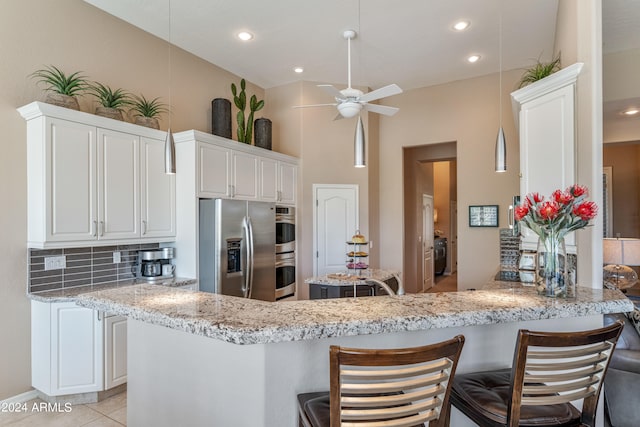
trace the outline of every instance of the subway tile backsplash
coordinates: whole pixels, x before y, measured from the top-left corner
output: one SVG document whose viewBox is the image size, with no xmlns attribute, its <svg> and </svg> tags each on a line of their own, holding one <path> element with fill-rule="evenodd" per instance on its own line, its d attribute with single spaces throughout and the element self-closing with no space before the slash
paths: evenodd
<svg viewBox="0 0 640 427">
<path fill-rule="evenodd" d="M 131 270 L 137 259 L 137 251 L 143 249 L 155 249 L 159 247 L 158 243 L 150 244 L 117 245 L 82 248 L 48 249 L 43 250 L 37 249 L 29 249 L 28 258 L 29 262 L 28 269 L 28 292 L 35 292 L 59 289 L 131 279 L 135 276 Z M 62 269 L 45 270 L 44 258 L 50 256 L 62 256 L 66 256 L 66 268 Z M 116 250 L 121 253 L 121 262 L 117 264 L 113 263 L 113 254 Z"/>
</svg>

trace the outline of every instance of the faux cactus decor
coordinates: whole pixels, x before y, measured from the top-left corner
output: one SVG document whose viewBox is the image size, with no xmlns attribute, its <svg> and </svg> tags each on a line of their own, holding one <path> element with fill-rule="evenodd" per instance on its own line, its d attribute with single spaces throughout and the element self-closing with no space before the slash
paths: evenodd
<svg viewBox="0 0 640 427">
<path fill-rule="evenodd" d="M 232 93 L 234 97 L 234 104 L 239 110 L 237 114 L 237 137 L 238 141 L 248 144 L 251 144 L 253 131 L 253 118 L 255 112 L 261 110 L 264 106 L 264 100 L 258 101 L 256 95 L 252 95 L 249 101 L 249 115 L 245 120 L 245 110 L 247 106 L 246 91 L 245 93 L 246 85 L 245 79 L 241 79 L 240 86 L 240 92 L 238 92 L 236 85 L 232 82 L 231 87 Z"/>
</svg>

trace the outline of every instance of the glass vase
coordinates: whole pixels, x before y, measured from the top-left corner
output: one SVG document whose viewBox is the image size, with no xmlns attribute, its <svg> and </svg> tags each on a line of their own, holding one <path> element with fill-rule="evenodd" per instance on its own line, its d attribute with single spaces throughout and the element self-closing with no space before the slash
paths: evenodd
<svg viewBox="0 0 640 427">
<path fill-rule="evenodd" d="M 537 248 L 537 288 L 538 294 L 552 298 L 570 298 L 575 297 L 575 286 L 568 273 L 568 262 L 565 245 L 564 237 L 559 237 L 554 234 L 539 236 Z"/>
</svg>

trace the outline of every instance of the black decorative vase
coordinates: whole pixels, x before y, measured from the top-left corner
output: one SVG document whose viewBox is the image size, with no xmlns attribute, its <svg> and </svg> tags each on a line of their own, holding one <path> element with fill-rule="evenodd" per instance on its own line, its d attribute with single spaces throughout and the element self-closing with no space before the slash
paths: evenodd
<svg viewBox="0 0 640 427">
<path fill-rule="evenodd" d="M 232 135 L 231 108 L 231 104 L 229 100 L 222 98 L 217 98 L 212 101 L 212 133 L 215 135 L 230 139 L 231 139 Z"/>
<path fill-rule="evenodd" d="M 254 136 L 255 146 L 270 150 L 272 149 L 272 123 L 270 119 L 264 118 L 259 118 L 254 121 Z"/>
</svg>

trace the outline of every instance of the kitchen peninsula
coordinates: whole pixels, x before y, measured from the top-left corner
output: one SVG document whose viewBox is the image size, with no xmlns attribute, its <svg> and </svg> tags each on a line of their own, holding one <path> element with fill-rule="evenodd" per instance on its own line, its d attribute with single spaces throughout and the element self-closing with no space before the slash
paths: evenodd
<svg viewBox="0 0 640 427">
<path fill-rule="evenodd" d="M 579 287 L 575 300 L 556 300 L 539 297 L 532 288 L 505 282 L 491 282 L 488 289 L 462 292 L 279 302 L 274 303 L 147 285 L 136 285 L 77 295 L 76 303 L 82 306 L 127 316 L 129 337 L 128 425 L 170 426 L 174 425 L 297 426 L 296 394 L 303 392 L 329 389 L 328 352 L 330 344 L 367 347 L 399 347 L 432 343 L 463 333 L 467 340 L 457 372 L 510 366 L 517 330 L 521 328 L 567 331 L 599 327 L 602 323 L 602 314 L 631 311 L 633 304 L 619 291 Z M 461 426 L 470 425 L 455 412 L 452 416 L 452 425 Z"/>
</svg>

